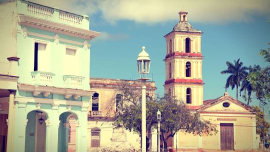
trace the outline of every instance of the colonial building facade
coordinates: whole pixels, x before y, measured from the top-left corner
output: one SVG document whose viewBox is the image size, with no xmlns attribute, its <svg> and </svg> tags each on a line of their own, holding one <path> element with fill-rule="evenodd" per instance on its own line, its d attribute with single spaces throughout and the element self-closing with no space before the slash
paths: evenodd
<svg viewBox="0 0 270 152">
<path fill-rule="evenodd" d="M 218 132 L 216 135 L 210 136 L 203 134 L 202 136 L 189 134 L 179 131 L 170 142 L 170 148 L 176 151 L 217 151 L 224 150 L 247 151 L 252 151 L 257 149 L 259 144 L 258 143 L 259 138 L 256 134 L 256 117 L 251 108 L 243 103 L 231 97 L 226 93 L 222 96 L 216 99 L 203 101 L 203 90 L 202 67 L 202 62 L 203 58 L 201 48 L 201 40 L 202 32 L 193 28 L 188 22 L 188 12 L 184 11 L 179 12 L 180 20 L 174 27 L 172 31 L 165 36 L 167 47 L 165 60 L 166 68 L 166 79 L 164 87 L 165 92 L 183 101 L 192 112 L 199 112 L 202 120 L 207 120 L 216 125 Z"/>
<path fill-rule="evenodd" d="M 13 152 L 34 151 L 44 152 L 67 151 L 68 147 L 68 139 L 69 119 L 72 118 L 76 123 L 76 151 L 80 152 L 87 151 L 87 137 L 84 132 L 87 132 L 87 122 L 89 101 L 94 92 L 90 91 L 89 81 L 90 57 L 90 40 L 98 36 L 99 33 L 89 30 L 89 17 L 85 15 L 80 15 L 54 8 L 22 0 L 15 0 L 1 3 L 0 7 L 1 11 L 1 21 L 5 20 L 5 24 L 1 24 L 1 40 L 3 39 L 2 33 L 6 34 L 1 44 L 1 58 L 8 58 L 10 63 L 3 61 L 8 70 L 2 72 L 1 79 L 1 97 L 0 102 L 2 111 L 0 116 L 1 130 L 6 129 L 5 121 L 8 116 L 8 133 L 7 144 L 4 144 L 6 139 L 6 134 L 1 135 L 1 151 L 7 147 L 7 151 Z M 7 85 L 2 85 L 3 80 Z M 11 68 L 15 72 L 10 72 Z"/>
<path fill-rule="evenodd" d="M 88 123 L 88 150 L 91 151 L 99 150 L 103 148 L 109 148 L 118 150 L 123 149 L 140 149 L 140 138 L 138 133 L 128 131 L 123 128 L 115 128 L 113 125 L 115 113 L 119 107 L 122 92 L 118 90 L 125 84 L 135 90 L 141 91 L 141 82 L 137 80 L 120 80 L 116 79 L 96 78 L 91 78 L 90 83 L 91 89 L 95 91 L 95 93 L 92 98 L 92 102 L 90 106 L 89 112 Z M 147 95 L 153 97 L 155 94 L 156 87 L 154 82 L 146 82 L 147 90 Z M 152 149 L 156 150 L 157 145 L 156 141 L 157 137 L 156 131 L 153 131 L 152 136 L 153 141 L 153 145 Z"/>
</svg>

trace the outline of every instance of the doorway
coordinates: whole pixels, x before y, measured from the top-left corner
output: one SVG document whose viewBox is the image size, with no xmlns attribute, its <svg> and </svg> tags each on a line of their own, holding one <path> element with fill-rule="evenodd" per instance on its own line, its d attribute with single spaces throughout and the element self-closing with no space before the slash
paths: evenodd
<svg viewBox="0 0 270 152">
<path fill-rule="evenodd" d="M 220 123 L 220 140 L 221 150 L 234 150 L 234 127 L 233 123 Z"/>
</svg>

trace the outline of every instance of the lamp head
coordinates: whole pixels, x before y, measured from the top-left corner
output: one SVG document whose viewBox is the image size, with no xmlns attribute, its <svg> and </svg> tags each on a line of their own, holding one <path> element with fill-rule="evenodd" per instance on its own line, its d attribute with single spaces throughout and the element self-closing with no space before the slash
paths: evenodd
<svg viewBox="0 0 270 152">
<path fill-rule="evenodd" d="M 161 121 L 161 113 L 158 108 L 157 115 L 157 121 Z"/>
<path fill-rule="evenodd" d="M 139 73 L 141 78 L 147 78 L 148 73 L 149 75 L 150 67 L 150 61 L 149 54 L 145 51 L 145 47 L 143 45 L 142 50 L 142 51 L 138 56 L 137 60 L 138 72 Z"/>
</svg>

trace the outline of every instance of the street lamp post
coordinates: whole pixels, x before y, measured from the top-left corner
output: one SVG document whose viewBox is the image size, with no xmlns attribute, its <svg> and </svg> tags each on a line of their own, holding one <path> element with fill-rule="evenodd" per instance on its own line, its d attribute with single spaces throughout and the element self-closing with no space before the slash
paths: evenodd
<svg viewBox="0 0 270 152">
<path fill-rule="evenodd" d="M 142 127 L 141 125 L 142 131 L 141 139 L 142 147 L 142 152 L 146 152 L 146 81 L 149 80 L 147 77 L 148 74 L 150 69 L 150 59 L 148 54 L 145 50 L 145 47 L 142 47 L 142 51 L 138 56 L 137 61 L 138 71 L 140 75 L 140 79 L 142 83 L 142 118 Z"/>
<path fill-rule="evenodd" d="M 160 152 L 160 128 L 161 116 L 161 112 L 159 110 L 158 108 L 157 115 L 158 128 L 157 133 L 158 131 L 157 144 L 158 151 L 156 152 Z"/>
</svg>

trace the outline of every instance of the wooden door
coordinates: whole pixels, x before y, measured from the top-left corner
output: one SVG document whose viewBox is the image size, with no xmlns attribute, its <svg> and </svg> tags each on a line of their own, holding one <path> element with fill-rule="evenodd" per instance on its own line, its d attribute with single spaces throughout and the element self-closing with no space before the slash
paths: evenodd
<svg viewBox="0 0 270 152">
<path fill-rule="evenodd" d="M 234 150 L 234 128 L 233 123 L 221 123 L 220 126 L 220 140 L 221 150 Z"/>
</svg>

